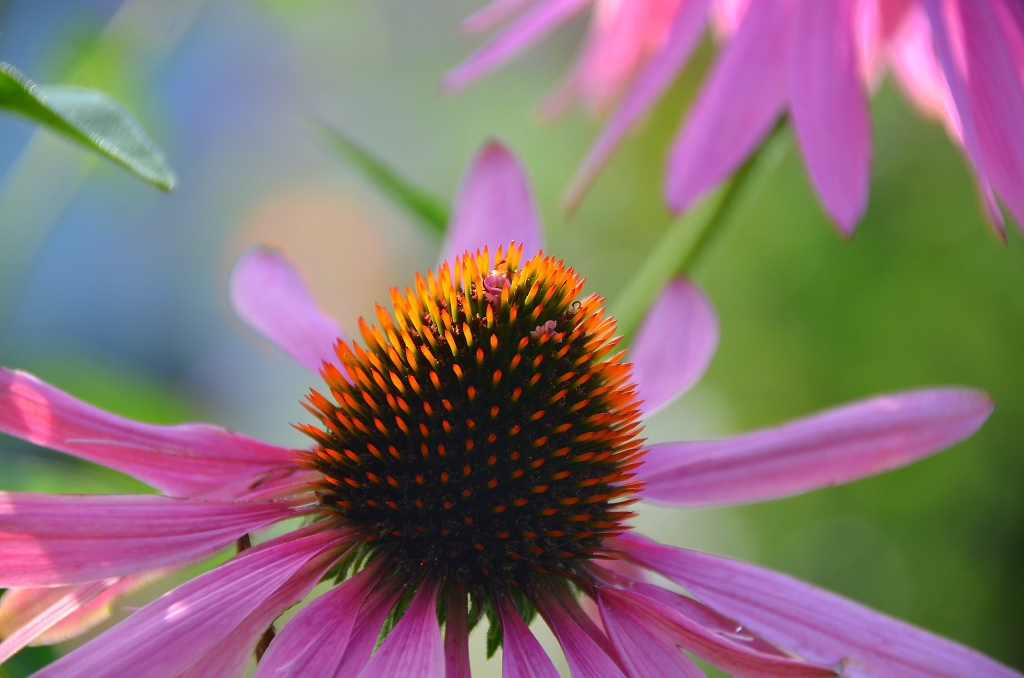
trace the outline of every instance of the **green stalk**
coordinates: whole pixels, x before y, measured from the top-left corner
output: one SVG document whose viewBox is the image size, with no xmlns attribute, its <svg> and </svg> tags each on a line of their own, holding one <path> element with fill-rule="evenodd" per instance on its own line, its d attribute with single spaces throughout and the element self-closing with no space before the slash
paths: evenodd
<svg viewBox="0 0 1024 678">
<path fill-rule="evenodd" d="M 620 334 L 627 338 L 632 335 L 663 288 L 675 274 L 689 272 L 723 227 L 732 221 L 739 207 L 758 192 L 786 152 L 790 140 L 784 118 L 768 136 L 756 152 L 728 179 L 712 190 L 689 211 L 675 219 L 637 272 L 611 306 L 612 315 L 616 318 Z"/>
</svg>

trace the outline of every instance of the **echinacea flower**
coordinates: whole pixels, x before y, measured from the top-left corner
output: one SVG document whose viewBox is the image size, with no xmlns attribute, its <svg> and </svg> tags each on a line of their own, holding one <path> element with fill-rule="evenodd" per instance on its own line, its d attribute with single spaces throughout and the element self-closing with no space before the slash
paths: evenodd
<svg viewBox="0 0 1024 678">
<path fill-rule="evenodd" d="M 241 316 L 303 364 L 319 371 L 327 388 L 311 391 L 305 404 L 317 423 L 300 425 L 314 442 L 308 450 L 288 452 L 202 425 L 142 426 L 101 413 L 22 373 L 4 372 L 0 395 L 0 426 L 5 432 L 119 468 L 174 496 L 66 497 L 17 493 L 0 494 L 0 585 L 27 587 L 85 586 L 190 562 L 241 538 L 238 555 L 162 596 L 36 674 L 45 678 L 239 676 L 257 651 L 256 677 L 468 678 L 468 634 L 482 617 L 503 649 L 503 673 L 510 678 L 556 678 L 558 673 L 527 625 L 537 612 L 553 630 L 576 678 L 698 677 L 702 674 L 680 647 L 738 677 L 913 676 L 1021 676 L 981 654 L 775 572 L 715 556 L 657 544 L 630 532 L 628 506 L 640 499 L 687 507 L 770 499 L 846 481 L 909 463 L 973 434 L 993 410 L 987 395 L 968 388 L 942 388 L 879 396 L 775 428 L 721 441 L 645 445 L 641 419 L 688 388 L 704 370 L 717 341 L 717 322 L 704 296 L 689 282 L 673 280 L 641 325 L 626 362 L 599 296 L 583 296 L 580 276 L 553 257 L 482 243 L 482 251 L 449 258 L 410 289 L 391 291 L 392 313 L 378 307 L 378 325 L 359 323 L 363 344 L 341 340 L 339 326 L 320 311 L 300 276 L 277 251 L 258 247 L 242 256 L 232 276 L 232 298 Z M 527 183 L 512 155 L 493 143 L 480 152 L 461 188 L 448 245 L 502 234 L 535 242 L 541 238 Z M 316 516 L 308 525 L 250 548 L 246 534 L 272 521 L 296 515 Z M 275 632 L 275 619 L 324 580 L 335 583 Z M 646 573 L 660 573 L 695 594 L 688 597 L 648 582 Z"/>
<path fill-rule="evenodd" d="M 1009 0 L 640 0 L 634 2 L 541 0 L 532 3 L 498 0 L 466 21 L 470 29 L 490 27 L 522 11 L 509 27 L 448 75 L 444 85 L 451 90 L 463 87 L 526 48 L 532 42 L 593 3 L 591 31 L 578 64 L 557 99 L 576 93 L 603 107 L 622 91 L 618 106 L 576 174 L 566 199 L 574 207 L 623 137 L 662 95 L 690 56 L 710 15 L 726 41 L 671 148 L 664 191 L 671 209 L 683 212 L 705 191 L 735 171 L 758 146 L 782 115 L 788 112 L 811 179 L 829 215 L 845 235 L 851 235 L 867 206 L 872 144 L 868 93 L 889 66 L 901 87 L 922 114 L 941 120 L 972 163 L 988 218 L 1002 235 L 1006 233 L 995 192 L 1020 222 L 1024 223 L 1024 30 L 1024 8 Z"/>
</svg>

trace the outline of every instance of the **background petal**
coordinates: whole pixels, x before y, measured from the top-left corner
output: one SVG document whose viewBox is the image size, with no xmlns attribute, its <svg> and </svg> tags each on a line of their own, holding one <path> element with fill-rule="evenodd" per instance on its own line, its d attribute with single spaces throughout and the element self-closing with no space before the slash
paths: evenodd
<svg viewBox="0 0 1024 678">
<path fill-rule="evenodd" d="M 260 442 L 209 424 L 183 424 L 168 426 L 139 423 L 110 414 L 80 401 L 27 373 L 0 368 L 0 431 L 24 440 L 112 468 L 134 477 L 168 494 L 193 497 L 237 494 L 252 489 L 266 479 L 299 468 L 291 461 L 296 455 L 289 450 Z"/>
<path fill-rule="evenodd" d="M 242 320 L 313 373 L 319 373 L 322 361 L 332 362 L 336 360 L 334 347 L 339 339 L 344 341 L 344 334 L 337 322 L 320 309 L 304 280 L 279 250 L 257 244 L 242 254 L 236 262 L 229 279 L 229 292 L 233 308 Z"/>
<path fill-rule="evenodd" d="M 673 82 L 689 58 L 703 33 L 707 20 L 710 0 L 684 0 L 680 4 L 664 46 L 654 54 L 636 77 L 574 175 L 566 192 L 563 203 L 570 212 L 576 209 L 599 172 L 626 134 L 659 99 Z"/>
<path fill-rule="evenodd" d="M 817 0 L 798 0 L 795 10 L 789 69 L 790 107 L 797 139 L 803 152 L 810 175 L 827 210 L 845 235 L 850 236 L 866 209 L 870 176 L 871 150 L 871 125 L 865 90 L 859 72 L 853 22 L 855 0 L 834 0 L 828 3 Z"/>
<path fill-rule="evenodd" d="M 787 70 L 792 0 L 752 0 L 738 31 L 718 57 L 671 148 L 665 189 L 667 202 L 674 211 L 684 211 L 704 192 L 732 173 L 752 152 L 784 112 L 787 99 Z"/>
<path fill-rule="evenodd" d="M 703 375 L 712 360 L 719 341 L 719 327 L 717 313 L 705 293 L 694 283 L 687 278 L 679 276 L 669 281 L 638 329 L 627 358 L 633 365 L 634 380 L 637 385 L 644 415 L 649 416 L 689 390 Z"/>
<path fill-rule="evenodd" d="M 905 465 L 952 445 L 976 432 L 994 410 L 988 395 L 971 389 L 949 388 L 894 393 L 852 403 L 779 426 L 720 441 L 653 444 L 637 474 L 647 482 L 643 498 L 660 503 L 692 507 L 763 501 L 850 481 Z"/>
<path fill-rule="evenodd" d="M 452 261 L 466 251 L 473 252 L 487 245 L 493 250 L 514 240 L 522 245 L 525 258 L 532 257 L 542 246 L 542 222 L 535 202 L 527 173 L 516 156 L 499 141 L 490 140 L 480 148 L 466 170 L 456 197 L 452 219 L 443 242 L 441 261 Z"/>
<path fill-rule="evenodd" d="M 658 544 L 634 535 L 627 535 L 619 541 L 628 550 L 630 558 L 676 582 L 719 611 L 735 619 L 770 641 L 823 664 L 842 666 L 842 676 L 852 678 L 1020 678 L 1021 674 L 973 650 L 867 608 L 859 604 L 785 575 L 734 560 Z"/>
<path fill-rule="evenodd" d="M 591 4 L 594 0 L 541 0 L 517 18 L 514 22 L 463 62 L 450 71 L 443 80 L 442 88 L 449 92 L 460 90 L 508 62 L 542 37 L 570 19 Z"/>
</svg>

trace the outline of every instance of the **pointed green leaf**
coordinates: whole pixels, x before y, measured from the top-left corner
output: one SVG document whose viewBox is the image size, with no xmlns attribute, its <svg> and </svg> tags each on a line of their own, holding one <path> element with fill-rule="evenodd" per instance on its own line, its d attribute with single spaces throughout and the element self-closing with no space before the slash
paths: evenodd
<svg viewBox="0 0 1024 678">
<path fill-rule="evenodd" d="M 333 128 L 320 124 L 320 129 L 336 151 L 354 168 L 375 186 L 438 233 L 444 233 L 449 217 L 447 202 L 412 185 L 384 162 L 344 135 Z"/>
<path fill-rule="evenodd" d="M 164 156 L 129 112 L 110 96 L 100 91 L 81 87 L 61 85 L 40 86 L 30 80 L 11 64 L 4 62 L 0 64 L 0 107 L 35 120 L 115 161 L 146 181 L 166 191 L 174 187 L 176 179 Z"/>
</svg>

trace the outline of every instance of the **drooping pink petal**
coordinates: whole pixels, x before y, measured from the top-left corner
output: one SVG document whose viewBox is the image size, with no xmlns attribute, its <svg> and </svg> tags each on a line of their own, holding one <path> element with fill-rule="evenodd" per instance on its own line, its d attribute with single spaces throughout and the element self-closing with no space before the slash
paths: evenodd
<svg viewBox="0 0 1024 678">
<path fill-rule="evenodd" d="M 344 341 L 344 335 L 339 324 L 320 309 L 303 278 L 279 250 L 261 245 L 255 245 L 242 254 L 235 263 L 229 282 L 229 293 L 233 308 L 242 320 L 313 373 L 319 373 L 323 361 L 336 362 L 334 347 L 339 339 Z"/>
<path fill-rule="evenodd" d="M 448 73 L 442 84 L 442 89 L 448 93 L 460 90 L 511 60 L 549 32 L 566 22 L 592 4 L 594 0 L 542 0 L 523 13 L 509 26 L 467 59 Z"/>
<path fill-rule="evenodd" d="M 989 397 L 982 392 L 963 388 L 942 388 L 888 394 L 852 403 L 778 426 L 719 441 L 653 444 L 638 472 L 647 483 L 643 498 L 668 505 L 693 507 L 762 501 L 796 494 L 865 477 L 903 466 L 969 437 L 986 421 L 994 407 Z"/>
<path fill-rule="evenodd" d="M 90 630 L 110 617 L 117 601 L 124 596 L 167 574 L 170 570 L 161 570 L 127 576 L 119 579 L 107 589 L 88 600 L 80 600 L 81 605 L 62 618 L 54 621 L 53 625 L 37 635 L 29 645 L 48 645 L 63 642 L 76 637 Z M 57 592 L 57 597 L 50 599 L 54 602 L 74 589 L 81 589 L 91 584 L 64 587 L 9 589 L 0 600 L 0 617 L 4 616 L 3 608 L 7 598 L 14 594 L 37 593 L 45 591 Z M 0 636 L 7 637 L 9 634 L 0 629 Z"/>
<path fill-rule="evenodd" d="M 353 577 L 319 597 L 295 615 L 276 636 L 258 666 L 254 678 L 333 678 L 345 654 L 352 631 L 358 620 L 362 605 L 381 579 L 380 566 L 371 565 Z"/>
<path fill-rule="evenodd" d="M 510 600 L 501 597 L 498 608 L 501 619 L 503 634 L 502 678 L 559 678 L 559 674 L 545 651 L 524 622 Z"/>
<path fill-rule="evenodd" d="M 466 593 L 460 592 L 454 586 L 449 588 L 446 603 L 445 644 L 445 661 L 446 665 L 445 678 L 471 678 L 471 672 L 468 641 L 469 635 L 468 612 L 468 602 Z"/>
<path fill-rule="evenodd" d="M 302 568 L 264 600 L 217 645 L 191 658 L 191 665 L 180 675 L 189 678 L 236 678 L 243 675 L 252 661 L 256 645 L 283 611 L 300 602 L 324 576 L 337 560 L 337 551 L 328 551 L 319 553 L 304 564 Z"/>
<path fill-rule="evenodd" d="M 848 678 L 1005 678 L 1020 678 L 1021 674 L 975 651 L 785 575 L 734 560 L 654 543 L 631 533 L 618 540 L 620 547 L 628 549 L 628 557 L 680 584 L 707 603 L 775 644 L 792 650 L 812 661 L 842 667 L 842 675 Z"/>
<path fill-rule="evenodd" d="M 185 424 L 166 426 L 139 423 L 110 414 L 82 402 L 26 373 L 0 368 L 0 431 L 30 442 L 113 468 L 136 478 L 168 494 L 180 496 L 215 496 L 229 488 L 236 493 L 262 481 L 262 477 L 284 468 L 297 468 L 293 463 L 294 453 L 208 424 Z"/>
<path fill-rule="evenodd" d="M 513 240 L 523 245 L 525 256 L 533 256 L 542 246 L 542 226 L 527 174 L 518 158 L 498 140 L 492 140 L 485 143 L 476 154 L 464 174 L 454 205 L 452 218 L 446 233 L 441 260 L 450 262 L 467 251 L 474 252 L 488 244 L 492 250 Z"/>
<path fill-rule="evenodd" d="M 251 631 L 248 627 L 268 624 L 286 608 L 304 596 L 335 561 L 339 546 L 353 537 L 331 521 L 321 521 L 308 528 L 287 534 L 248 550 L 224 564 L 182 585 L 147 605 L 110 630 L 88 642 L 35 674 L 37 678 L 119 678 L 130 675 L 136 678 L 163 678 L 180 675 L 197 675 L 204 666 L 195 661 L 236 663 L 240 658 L 232 635 L 236 630 Z"/>
<path fill-rule="evenodd" d="M 663 653 L 678 645 L 738 678 L 828 678 L 837 676 L 837 672 L 828 667 L 776 655 L 763 655 L 727 637 L 714 633 L 670 607 L 636 592 L 603 587 L 598 593 L 603 616 L 610 619 L 621 639 L 631 637 L 631 646 L 641 642 L 645 636 L 651 637 L 651 646 L 660 645 Z"/>
<path fill-rule="evenodd" d="M 430 577 L 421 584 L 408 609 L 362 672 L 359 678 L 445 678 L 445 661 L 443 644 L 436 613 L 436 599 L 440 582 L 439 578 Z"/>
<path fill-rule="evenodd" d="M 687 278 L 679 276 L 671 280 L 651 308 L 638 330 L 627 359 L 633 364 L 634 381 L 637 385 L 644 415 L 649 416 L 672 402 L 691 388 L 704 374 L 714 355 L 719 339 L 718 317 L 713 305 L 702 290 Z"/>
<path fill-rule="evenodd" d="M 677 212 L 685 210 L 704 192 L 732 173 L 756 147 L 783 113 L 787 102 L 787 80 L 792 0 L 751 0 L 738 31 L 721 52 L 689 113 L 681 131 L 672 144 L 666 181 L 666 198 L 671 208 Z"/>
<path fill-rule="evenodd" d="M 116 584 L 117 579 L 91 582 L 81 586 L 62 588 L 46 601 L 32 601 L 33 603 L 46 602 L 44 606 L 32 610 L 32 616 L 20 622 L 16 629 L 4 638 L 0 645 L 0 665 L 49 629 Z"/>
<path fill-rule="evenodd" d="M 286 503 L 203 502 L 152 495 L 82 495 L 78 496 L 0 492 L 0 551 L 5 555 L 0 561 L 0 587 L 59 586 L 82 583 L 186 564 L 208 556 L 253 530 L 299 514 Z"/>
<path fill-rule="evenodd" d="M 1024 222 L 1024 136 L 1021 132 L 1024 127 L 1024 33 L 1003 0 L 980 2 L 960 1 L 947 3 L 946 14 L 951 15 L 958 6 L 963 28 L 964 47 L 967 65 L 963 76 L 977 132 L 978 148 L 987 176 L 993 187 L 1014 214 L 1019 224 Z M 954 92 L 959 108 L 963 105 Z"/>
<path fill-rule="evenodd" d="M 853 22 L 855 0 L 836 0 L 829 2 L 814 0 L 796 0 L 789 69 L 790 109 L 796 134 L 812 179 L 827 210 L 845 235 L 850 236 L 866 210 L 870 173 L 871 149 L 871 123 L 864 87 L 859 72 Z"/>
<path fill-rule="evenodd" d="M 740 624 L 693 598 L 668 590 L 656 585 L 643 582 L 633 583 L 631 588 L 646 597 L 656 600 L 702 626 L 706 629 L 746 647 L 760 654 L 771 655 L 792 659 L 792 654 L 768 642 Z"/>
<path fill-rule="evenodd" d="M 621 664 L 631 678 L 703 678 L 704 674 L 679 648 L 676 643 L 660 635 L 651 633 L 649 629 L 635 622 L 629 614 L 621 614 L 616 605 L 608 605 L 604 603 L 605 598 L 599 594 L 599 607 L 604 627 L 613 643 Z"/>
<path fill-rule="evenodd" d="M 690 56 L 703 32 L 707 19 L 709 0 L 685 0 L 680 5 L 671 26 L 670 32 L 663 47 L 653 55 L 637 76 L 573 177 L 562 203 L 569 212 L 575 211 L 599 172 L 627 133 L 637 122 L 660 98 L 678 74 Z"/>
<path fill-rule="evenodd" d="M 615 653 L 612 644 L 603 634 L 595 638 L 599 631 L 573 600 L 565 603 L 574 606 L 575 610 L 567 610 L 562 603 L 550 597 L 537 601 L 539 611 L 555 635 L 563 651 L 573 676 L 592 678 L 626 678 L 610 653 Z M 594 626 L 589 629 L 584 626 Z"/>
<path fill-rule="evenodd" d="M 62 642 L 83 634 L 109 618 L 116 600 L 125 595 L 164 575 L 168 571 L 156 571 L 120 578 L 115 578 L 73 586 L 8 589 L 0 600 L 0 658 L 0 665 L 27 645 L 47 645 Z"/>
<path fill-rule="evenodd" d="M 460 25 L 460 29 L 469 33 L 474 34 L 485 32 L 506 21 L 530 4 L 538 0 L 494 0 L 465 19 Z"/>
<path fill-rule="evenodd" d="M 359 611 L 356 623 L 352 631 L 344 655 L 334 676 L 358 676 L 370 660 L 384 622 L 391 610 L 396 605 L 404 590 L 400 584 L 392 579 L 376 590 L 363 604 Z"/>
</svg>

